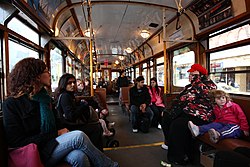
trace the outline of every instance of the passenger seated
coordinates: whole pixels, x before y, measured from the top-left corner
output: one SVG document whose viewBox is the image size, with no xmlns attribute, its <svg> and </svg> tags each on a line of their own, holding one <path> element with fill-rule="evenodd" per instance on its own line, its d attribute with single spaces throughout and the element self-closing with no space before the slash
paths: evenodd
<svg viewBox="0 0 250 167">
<path fill-rule="evenodd" d="M 10 96 L 3 102 L 3 112 L 4 116 L 3 119 L 5 132 L 8 143 L 8 147 L 14 149 L 19 148 L 32 143 L 36 144 L 44 166 L 56 166 L 59 162 L 64 161 L 68 162 L 72 166 L 90 166 L 90 162 L 94 166 L 119 167 L 118 163 L 114 162 L 95 147 L 94 146 L 86 135 L 86 134 L 80 131 L 73 131 L 69 132 L 69 130 L 60 126 L 56 123 L 55 111 L 52 107 L 51 98 L 48 94 L 47 90 L 43 87 L 50 87 L 50 73 L 47 68 L 45 63 L 42 60 L 33 58 L 25 58 L 17 63 L 12 70 L 9 76 Z"/>
<path fill-rule="evenodd" d="M 101 150 L 103 149 L 102 138 L 102 128 L 99 122 L 98 121 L 98 116 L 96 119 L 96 124 L 92 123 L 91 124 L 86 120 L 89 120 L 91 115 L 90 114 L 94 114 L 96 113 L 90 111 L 90 108 L 88 104 L 83 101 L 76 101 L 75 94 L 77 88 L 76 85 L 76 80 L 74 76 L 74 75 L 66 73 L 60 77 L 59 84 L 58 82 L 58 87 L 55 92 L 55 100 L 57 101 L 58 105 L 57 109 L 62 113 L 63 113 L 64 118 L 68 123 L 64 124 L 66 125 L 68 129 L 73 130 L 81 130 L 87 134 L 95 146 Z"/>
<path fill-rule="evenodd" d="M 90 98 L 82 99 L 81 102 L 85 103 L 85 104 L 93 107 L 98 114 L 99 118 L 99 123 L 100 121 L 103 131 L 103 136 L 112 136 L 113 134 L 113 132 L 110 132 L 109 127 L 113 124 L 114 126 L 114 122 L 110 124 L 106 117 L 108 116 L 108 110 L 107 108 L 103 108 L 100 104 L 100 100 L 97 94 L 95 94 L 94 97 Z M 89 80 L 87 79 L 85 79 L 85 84 L 84 86 L 79 82 L 80 89 L 77 86 L 78 94 L 76 95 L 89 95 L 90 89 L 88 89 L 89 84 Z M 78 91 L 80 90 L 84 90 L 82 91 Z"/>
<path fill-rule="evenodd" d="M 149 93 L 151 97 L 151 104 L 149 105 L 154 114 L 154 116 L 152 122 L 152 126 L 156 127 L 160 129 L 161 129 L 161 124 L 163 113 L 165 106 L 162 101 L 161 94 L 161 89 L 162 88 L 158 87 L 157 79 L 154 77 L 150 79 Z"/>
<path fill-rule="evenodd" d="M 211 92 L 212 98 L 213 100 L 216 104 L 213 109 L 216 119 L 211 123 L 204 125 L 198 126 L 196 125 L 191 121 L 188 122 L 188 126 L 193 136 L 197 136 L 202 135 L 207 132 L 209 133 L 209 136 L 212 143 L 216 143 L 220 140 L 226 138 L 238 138 L 242 136 L 244 134 L 245 136 L 249 136 L 249 126 L 245 115 L 239 105 L 231 101 L 229 94 L 221 90 L 212 90 Z"/>
<path fill-rule="evenodd" d="M 114 135 L 113 132 L 112 133 L 109 129 L 113 128 L 115 123 L 116 122 L 109 123 L 109 120 L 108 122 L 107 117 L 109 113 L 107 109 L 104 109 L 100 111 L 96 110 L 98 112 L 99 120 L 102 126 L 103 130 L 103 136 L 110 136 Z"/>
<path fill-rule="evenodd" d="M 149 125 L 151 124 L 153 117 L 153 113 L 149 106 L 150 102 L 151 104 L 151 98 L 148 89 L 144 84 L 144 77 L 142 76 L 140 76 L 136 78 L 136 84 L 130 90 L 130 102 L 131 108 L 130 106 L 131 111 L 132 121 L 132 131 L 135 133 L 137 133 L 139 128 L 140 128 L 139 122 L 141 118 L 145 117 L 146 118 L 149 120 Z"/>
</svg>

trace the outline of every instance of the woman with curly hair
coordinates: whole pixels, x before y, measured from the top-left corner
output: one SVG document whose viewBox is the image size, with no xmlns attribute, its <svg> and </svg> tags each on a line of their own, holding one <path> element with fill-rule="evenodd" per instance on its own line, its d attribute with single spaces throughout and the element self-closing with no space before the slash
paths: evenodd
<svg viewBox="0 0 250 167">
<path fill-rule="evenodd" d="M 43 162 L 47 166 L 55 166 L 59 161 L 63 160 L 74 166 L 90 166 L 89 160 L 95 167 L 116 167 L 119 165 L 107 157 L 92 144 L 87 136 L 82 131 L 74 131 L 70 132 L 65 128 L 61 128 L 56 124 L 56 120 L 51 103 L 51 98 L 44 87 L 49 87 L 51 83 L 50 78 L 50 74 L 45 64 L 42 60 L 33 58 L 25 58 L 16 64 L 10 74 L 9 79 L 9 86 L 10 96 L 3 102 L 4 126 L 9 148 L 17 148 L 25 146 L 31 143 L 35 143 L 38 147 L 39 152 Z"/>
</svg>

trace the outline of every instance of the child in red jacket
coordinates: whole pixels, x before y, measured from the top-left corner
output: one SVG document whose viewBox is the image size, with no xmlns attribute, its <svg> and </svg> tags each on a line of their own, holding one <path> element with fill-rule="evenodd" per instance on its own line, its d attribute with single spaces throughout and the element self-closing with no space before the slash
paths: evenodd
<svg viewBox="0 0 250 167">
<path fill-rule="evenodd" d="M 244 113 L 238 104 L 232 102 L 228 94 L 221 90 L 212 90 L 211 93 L 212 97 L 214 100 L 215 104 L 213 112 L 214 112 L 216 118 L 214 122 L 205 125 L 199 126 L 197 126 L 190 121 L 188 122 L 188 126 L 193 136 L 195 137 L 199 135 L 203 135 L 204 133 L 208 132 L 210 137 L 211 142 L 216 143 L 221 139 L 228 138 L 239 138 L 243 133 L 245 136 L 249 136 L 249 126 L 246 117 Z"/>
</svg>

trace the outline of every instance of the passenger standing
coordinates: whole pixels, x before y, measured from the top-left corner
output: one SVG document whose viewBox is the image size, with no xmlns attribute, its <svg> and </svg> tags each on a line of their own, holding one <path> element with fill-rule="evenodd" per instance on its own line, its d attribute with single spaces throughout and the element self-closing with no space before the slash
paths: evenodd
<svg viewBox="0 0 250 167">
<path fill-rule="evenodd" d="M 191 121 L 188 122 L 188 125 L 191 132 L 194 137 L 199 136 L 197 135 L 202 135 L 207 132 L 209 133 L 210 138 L 211 142 L 216 143 L 220 140 L 226 138 L 238 138 L 242 136 L 244 134 L 245 136 L 249 136 L 249 126 L 246 117 L 244 113 L 238 104 L 232 102 L 228 94 L 221 90 L 214 90 L 211 92 L 213 100 L 216 104 L 213 111 L 215 115 L 216 118 L 214 122 L 205 125 L 197 126 Z"/>
<path fill-rule="evenodd" d="M 163 103 L 161 95 L 161 89 L 162 88 L 158 87 L 157 79 L 154 77 L 150 79 L 149 93 L 151 97 L 151 104 L 149 105 L 154 114 L 154 116 L 152 122 L 152 126 L 159 127 L 157 128 L 161 129 L 161 123 L 164 107 L 165 109 L 165 105 Z"/>
<path fill-rule="evenodd" d="M 59 162 L 63 160 L 67 162 L 74 167 L 79 166 L 90 166 L 89 159 L 95 167 L 116 167 L 119 165 L 107 157 L 94 146 L 83 132 L 79 131 L 75 131 L 69 132 L 66 128 L 62 129 L 56 124 L 56 120 L 51 103 L 51 98 L 44 87 L 49 87 L 51 83 L 50 78 L 50 74 L 45 64 L 42 60 L 33 58 L 25 58 L 17 63 L 12 70 L 9 77 L 10 95 L 3 103 L 3 114 L 4 130 L 5 130 L 9 148 L 17 148 L 22 147 L 31 143 L 35 143 L 38 147 L 39 152 L 43 162 L 47 166 L 54 166 Z"/>
<path fill-rule="evenodd" d="M 151 98 L 148 89 L 144 84 L 144 77 L 142 76 L 140 76 L 136 78 L 136 84 L 130 90 L 130 102 L 131 108 L 132 124 L 133 132 L 136 133 L 138 132 L 139 124 L 139 119 L 144 116 L 148 118 L 150 122 L 150 125 L 153 118 L 153 113 L 149 106 L 150 102 L 151 104 Z"/>
<path fill-rule="evenodd" d="M 181 114 L 170 123 L 169 128 L 164 127 L 163 130 L 166 140 L 167 138 L 168 150 L 168 160 L 176 164 L 186 164 L 188 161 L 188 159 L 192 159 L 193 152 L 192 137 L 191 133 L 188 127 L 188 121 L 192 121 L 197 125 L 201 125 L 206 124 L 213 120 L 214 118 L 212 110 L 213 110 L 212 104 L 209 95 L 209 90 L 216 89 L 216 85 L 211 80 L 207 78 L 207 70 L 199 64 L 193 64 L 187 72 L 190 72 L 189 76 L 189 80 L 191 83 L 185 86 L 184 90 L 178 95 L 176 105 Z M 166 123 L 167 122 L 163 121 L 165 127 Z"/>
<path fill-rule="evenodd" d="M 55 100 L 57 101 L 58 105 L 57 109 L 64 115 L 64 119 L 66 119 L 68 123 L 65 124 L 66 127 L 71 130 L 81 130 L 87 134 L 92 142 L 96 147 L 102 151 L 103 150 L 102 135 L 102 128 L 100 124 L 99 123 L 93 124 L 87 124 L 87 120 L 91 119 L 90 118 L 90 109 L 88 104 L 80 101 L 76 101 L 75 94 L 77 89 L 76 84 L 76 80 L 74 76 L 74 75 L 66 73 L 61 76 L 59 80 L 58 87 L 55 92 Z"/>
<path fill-rule="evenodd" d="M 127 77 L 125 76 L 125 72 L 123 69 L 120 73 L 120 76 L 118 78 L 116 83 L 117 85 L 119 95 L 119 99 L 121 102 L 121 89 L 120 91 L 121 87 L 128 87 L 129 86 L 129 82 Z"/>
</svg>

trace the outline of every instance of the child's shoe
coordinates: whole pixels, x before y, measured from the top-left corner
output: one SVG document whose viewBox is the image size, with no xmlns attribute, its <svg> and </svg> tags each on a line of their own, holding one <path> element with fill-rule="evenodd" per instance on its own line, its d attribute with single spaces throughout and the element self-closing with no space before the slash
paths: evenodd
<svg viewBox="0 0 250 167">
<path fill-rule="evenodd" d="M 112 122 L 108 124 L 109 129 L 113 128 L 115 124 L 115 122 Z"/>
<path fill-rule="evenodd" d="M 108 137 L 113 135 L 113 132 L 107 131 L 109 132 L 103 132 L 103 136 L 108 136 Z"/>
<path fill-rule="evenodd" d="M 189 121 L 188 124 L 188 126 L 193 136 L 196 137 L 199 135 L 199 127 L 196 125 L 191 122 L 193 121 Z"/>
<path fill-rule="evenodd" d="M 220 133 L 214 129 L 210 129 L 208 132 L 210 140 L 212 143 L 217 143 L 219 141 Z"/>
</svg>

